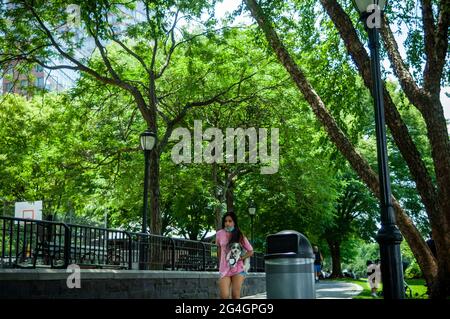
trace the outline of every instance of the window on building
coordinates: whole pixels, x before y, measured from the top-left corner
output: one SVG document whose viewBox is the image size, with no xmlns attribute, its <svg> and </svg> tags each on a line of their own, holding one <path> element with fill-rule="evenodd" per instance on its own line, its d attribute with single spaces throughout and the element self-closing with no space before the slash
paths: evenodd
<svg viewBox="0 0 450 319">
<path fill-rule="evenodd" d="M 35 86 L 39 88 L 44 88 L 44 78 L 42 77 L 38 77 L 36 80 Z"/>
<path fill-rule="evenodd" d="M 38 72 L 43 72 L 44 69 L 43 68 L 41 65 L 36 65 L 35 69 L 37 73 Z"/>
<path fill-rule="evenodd" d="M 20 87 L 22 88 L 26 88 L 28 85 L 28 80 L 21 80 L 20 83 Z"/>
<path fill-rule="evenodd" d="M 13 92 L 12 91 L 13 87 L 13 83 L 12 82 L 8 82 L 7 84 L 6 82 L 6 88 L 5 86 L 6 91 L 5 93 Z"/>
<path fill-rule="evenodd" d="M 8 65 L 6 68 L 5 75 L 13 76 L 14 72 L 14 67 L 12 65 Z"/>
</svg>

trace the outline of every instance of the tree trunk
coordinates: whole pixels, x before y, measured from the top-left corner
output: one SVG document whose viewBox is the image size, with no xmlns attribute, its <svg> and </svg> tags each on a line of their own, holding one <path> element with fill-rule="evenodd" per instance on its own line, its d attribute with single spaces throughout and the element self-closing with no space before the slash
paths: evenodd
<svg viewBox="0 0 450 319">
<path fill-rule="evenodd" d="M 332 259 L 332 269 L 331 278 L 341 278 L 343 277 L 341 265 L 341 254 L 340 250 L 341 242 L 331 240 L 327 240 L 327 241 L 330 251 Z"/>
<path fill-rule="evenodd" d="M 234 188 L 233 181 L 231 181 L 228 186 L 226 190 L 226 198 L 227 212 L 234 212 Z"/>
<path fill-rule="evenodd" d="M 430 105 L 424 106 L 424 116 L 427 127 L 428 135 L 431 145 L 438 191 L 437 204 L 440 208 L 440 211 L 434 215 L 431 221 L 433 236 L 436 246 L 438 270 L 437 279 L 431 284 L 431 297 L 434 299 L 443 299 L 450 296 L 450 158 L 448 133 L 442 109 L 438 95 L 434 95 L 434 103 Z"/>
<path fill-rule="evenodd" d="M 450 147 L 449 136 L 443 111 L 442 106 L 440 102 L 438 93 L 433 98 L 433 103 L 424 106 L 423 116 L 425 120 L 427 128 L 428 136 L 431 146 L 431 150 L 436 176 L 438 197 L 437 195 L 437 203 L 440 208 L 440 212 L 433 218 L 442 219 L 437 221 L 436 226 L 447 226 L 450 221 Z M 440 230 L 440 232 L 449 232 L 449 228 Z M 443 219 L 447 222 L 442 223 Z M 446 247 L 450 250 L 450 246 Z"/>
<path fill-rule="evenodd" d="M 320 121 L 327 132 L 329 137 L 339 150 L 347 159 L 355 171 L 377 197 L 379 197 L 379 183 L 377 175 L 370 167 L 367 161 L 359 154 L 339 127 L 333 117 L 330 115 L 323 102 L 314 90 L 299 67 L 294 61 L 284 46 L 281 42 L 271 24 L 264 15 L 261 9 L 255 0 L 246 0 L 247 6 L 265 34 L 266 38 L 277 56 L 279 60 L 289 73 L 291 77 L 311 107 L 316 117 Z M 427 279 L 434 278 L 436 274 L 436 264 L 423 238 L 410 219 L 393 197 L 393 202 L 396 214 L 396 221 L 402 233 L 405 237 L 419 263 L 424 274 Z"/>
<path fill-rule="evenodd" d="M 215 224 L 216 230 L 218 230 L 222 228 L 222 200 L 219 189 L 219 185 L 217 173 L 218 173 L 217 164 L 218 163 L 213 163 L 212 166 L 213 191 L 213 193 L 214 197 L 218 203 L 215 207 Z"/>
<path fill-rule="evenodd" d="M 438 262 L 438 269 L 437 280 L 432 283 L 431 288 L 431 297 L 434 299 L 442 299 L 450 295 L 450 234 L 448 230 L 449 229 L 448 225 L 441 225 L 440 229 L 447 229 L 447 232 L 436 232 L 434 227 L 433 230 L 433 238 L 435 242 L 436 247 L 436 251 Z"/>
<path fill-rule="evenodd" d="M 435 91 L 428 94 L 419 93 L 426 96 L 416 97 L 417 96 L 408 97 L 410 102 L 417 106 L 421 112 L 425 121 L 427 128 L 428 138 L 430 142 L 433 162 L 436 176 L 437 194 L 435 204 L 438 208 L 433 214 L 429 214 L 431 227 L 433 232 L 433 238 L 436 244 L 438 269 L 437 278 L 431 285 L 431 297 L 434 299 L 443 299 L 450 295 L 450 147 L 449 136 L 443 111 L 442 105 L 439 98 L 440 90 L 439 86 L 433 90 Z M 433 76 L 425 74 L 426 78 L 432 78 Z M 429 97 L 428 103 L 422 101 Z M 430 84 L 430 88 L 434 87 Z"/>
<path fill-rule="evenodd" d="M 151 233 L 157 235 L 161 235 L 161 226 L 160 203 L 160 159 L 162 148 L 165 146 L 160 143 L 158 136 L 158 129 L 157 114 L 158 102 L 156 92 L 155 74 L 153 70 L 150 73 L 149 100 L 148 113 L 149 115 L 147 123 L 150 130 L 156 134 L 156 144 L 150 154 L 150 184 L 149 186 L 151 194 L 150 198 L 151 216 Z"/>
<path fill-rule="evenodd" d="M 438 192 L 437 198 L 441 209 L 438 219 L 435 223 L 443 237 L 449 232 L 450 214 L 450 146 L 449 135 L 442 105 L 440 101 L 441 85 L 446 63 L 446 58 L 448 51 L 448 35 L 450 23 L 450 2 L 447 0 L 441 0 L 438 4 L 437 21 L 435 21 L 433 10 L 433 4 L 431 0 L 421 1 L 422 11 L 422 20 L 426 61 L 423 76 L 423 90 L 414 90 L 415 95 L 407 94 L 409 101 L 419 109 L 426 123 L 427 127 L 428 138 L 430 142 Z M 441 238 L 442 252 L 447 256 L 450 249 L 450 243 Z M 438 258 L 445 257 L 442 255 L 438 255 Z M 450 261 L 443 262 L 446 264 Z M 420 98 L 416 98 L 417 94 Z"/>
<path fill-rule="evenodd" d="M 160 179 L 159 181 L 160 173 L 159 152 L 154 148 L 150 154 L 150 177 L 149 181 L 150 199 L 150 204 L 151 220 L 150 227 L 151 233 L 157 235 L 161 235 L 161 227 L 160 204 L 159 206 L 160 198 Z"/>
</svg>

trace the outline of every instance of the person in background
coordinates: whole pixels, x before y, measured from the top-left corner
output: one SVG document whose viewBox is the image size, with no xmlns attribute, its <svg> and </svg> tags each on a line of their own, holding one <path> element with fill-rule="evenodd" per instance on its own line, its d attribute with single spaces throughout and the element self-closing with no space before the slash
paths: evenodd
<svg viewBox="0 0 450 319">
<path fill-rule="evenodd" d="M 252 256 L 253 254 L 253 249 L 247 238 L 243 234 L 239 228 L 237 217 L 233 212 L 227 212 L 222 219 L 222 229 L 218 230 L 216 236 L 216 243 L 219 247 L 218 251 L 219 269 L 220 277 L 219 281 L 220 299 L 229 299 L 230 295 L 230 287 L 231 289 L 231 297 L 234 299 L 240 299 L 241 288 L 245 278 L 246 273 L 244 270 L 244 260 Z M 227 260 L 230 250 L 230 244 L 238 242 L 245 251 L 237 261 L 233 260 L 233 264 L 231 265 L 229 260 Z"/>
<path fill-rule="evenodd" d="M 370 260 L 366 261 L 367 268 L 368 282 L 371 289 L 371 295 L 374 297 L 378 297 L 377 293 L 379 285 L 381 281 L 381 272 L 380 267 L 379 260 L 376 260 L 375 263 Z"/>
<path fill-rule="evenodd" d="M 315 257 L 314 264 L 315 274 L 315 278 L 316 282 L 318 282 L 320 278 L 323 260 L 323 257 L 320 251 L 319 250 L 318 246 L 314 246 L 313 249 L 313 250 Z"/>
</svg>

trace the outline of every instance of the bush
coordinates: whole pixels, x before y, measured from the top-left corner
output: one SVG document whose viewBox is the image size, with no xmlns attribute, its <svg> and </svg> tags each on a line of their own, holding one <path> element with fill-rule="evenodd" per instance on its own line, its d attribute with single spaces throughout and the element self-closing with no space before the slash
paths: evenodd
<svg viewBox="0 0 450 319">
<path fill-rule="evenodd" d="M 401 245 L 402 259 L 407 265 L 408 265 L 404 274 L 405 279 L 412 279 L 423 278 L 423 275 L 417 262 L 413 255 L 411 250 L 405 241 L 403 241 Z"/>
<path fill-rule="evenodd" d="M 405 275 L 405 279 L 414 279 L 423 278 L 423 276 L 422 271 L 421 271 L 419 266 L 415 260 L 411 263 L 411 264 L 406 270 Z"/>
</svg>

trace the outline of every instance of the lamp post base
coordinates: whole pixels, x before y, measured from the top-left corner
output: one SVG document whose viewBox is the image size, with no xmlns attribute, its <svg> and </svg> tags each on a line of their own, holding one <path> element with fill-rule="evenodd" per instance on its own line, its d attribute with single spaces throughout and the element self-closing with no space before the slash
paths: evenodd
<svg viewBox="0 0 450 319">
<path fill-rule="evenodd" d="M 399 229 L 393 224 L 389 224 L 387 225 L 382 225 L 377 235 L 376 239 L 380 246 L 381 268 L 381 274 L 383 285 L 383 293 L 384 299 L 404 299 L 405 295 L 404 287 L 403 268 L 400 247 L 400 245 L 403 239 Z"/>
</svg>

